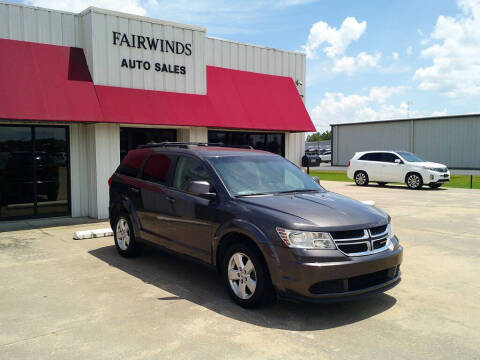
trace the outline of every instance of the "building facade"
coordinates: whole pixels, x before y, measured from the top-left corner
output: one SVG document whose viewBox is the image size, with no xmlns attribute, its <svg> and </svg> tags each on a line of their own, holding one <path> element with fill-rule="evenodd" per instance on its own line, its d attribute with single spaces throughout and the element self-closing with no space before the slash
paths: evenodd
<svg viewBox="0 0 480 360">
<path fill-rule="evenodd" d="M 332 124 L 332 166 L 345 166 L 356 152 L 372 150 L 405 150 L 415 153 L 425 160 L 442 163 L 453 169 L 480 169 L 480 114 L 462 115 L 385 121 L 343 124 Z"/>
<path fill-rule="evenodd" d="M 165 141 L 208 142 L 251 146 L 277 153 L 298 164 L 304 150 L 304 132 L 315 131 L 305 107 L 305 55 L 208 37 L 204 28 L 93 8 L 89 8 L 78 14 L 0 2 L 0 184 L 0 220 L 19 218 L 65 215 L 108 218 L 108 179 L 128 151 L 142 144 Z"/>
</svg>

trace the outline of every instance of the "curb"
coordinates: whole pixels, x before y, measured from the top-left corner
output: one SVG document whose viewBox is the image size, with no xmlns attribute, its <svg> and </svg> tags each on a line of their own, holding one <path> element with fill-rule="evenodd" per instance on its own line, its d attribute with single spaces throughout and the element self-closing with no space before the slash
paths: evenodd
<svg viewBox="0 0 480 360">
<path fill-rule="evenodd" d="M 104 228 L 102 229 L 86 230 L 82 231 L 78 231 L 74 232 L 73 237 L 74 240 L 88 239 L 92 238 L 96 238 L 112 236 L 113 232 L 111 228 Z"/>
</svg>

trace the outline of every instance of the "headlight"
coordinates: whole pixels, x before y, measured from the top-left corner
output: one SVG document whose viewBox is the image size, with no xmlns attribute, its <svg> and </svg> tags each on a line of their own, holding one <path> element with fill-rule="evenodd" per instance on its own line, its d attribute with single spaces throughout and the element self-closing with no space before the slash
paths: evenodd
<svg viewBox="0 0 480 360">
<path fill-rule="evenodd" d="M 424 169 L 436 172 L 439 172 L 439 169 L 438 168 L 428 167 L 423 167 Z"/>
<path fill-rule="evenodd" d="M 388 244 L 389 250 L 393 251 L 393 250 L 397 247 L 398 243 L 397 239 L 395 237 L 391 227 L 391 223 L 389 223 L 387 227 L 388 235 L 387 240 L 388 238 Z"/>
<path fill-rule="evenodd" d="M 293 248 L 314 249 L 337 249 L 329 233 L 323 232 L 309 232 L 294 230 L 288 230 L 283 228 L 277 227 L 276 230 L 278 234 L 284 243 L 289 247 Z"/>
</svg>

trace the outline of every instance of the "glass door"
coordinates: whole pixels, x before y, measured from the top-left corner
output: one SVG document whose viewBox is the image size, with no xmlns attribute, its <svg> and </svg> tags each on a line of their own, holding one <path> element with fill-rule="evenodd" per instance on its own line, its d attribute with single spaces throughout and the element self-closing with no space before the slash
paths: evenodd
<svg viewBox="0 0 480 360">
<path fill-rule="evenodd" d="M 34 127 L 34 136 L 35 140 L 34 145 L 34 158 L 36 173 L 36 215 L 45 216 L 55 214 L 65 214 L 69 212 L 68 196 L 69 192 L 68 175 L 68 159 L 67 136 L 66 129 L 61 127 Z"/>
<path fill-rule="evenodd" d="M 34 215 L 34 203 L 35 193 L 34 188 L 35 182 L 33 156 L 33 129 L 29 127 L 5 126 L 0 126 L 0 218 L 19 217 L 30 217 Z"/>
<path fill-rule="evenodd" d="M 31 217 L 42 217 L 54 215 L 66 215 L 70 213 L 69 198 L 69 170 L 68 131 L 66 127 L 34 126 L 2 126 L 0 128 L 0 219 Z"/>
</svg>

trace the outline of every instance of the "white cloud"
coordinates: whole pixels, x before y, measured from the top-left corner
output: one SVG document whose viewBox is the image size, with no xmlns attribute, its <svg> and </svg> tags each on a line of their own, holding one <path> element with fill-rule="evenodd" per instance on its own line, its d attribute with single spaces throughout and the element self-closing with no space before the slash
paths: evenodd
<svg viewBox="0 0 480 360">
<path fill-rule="evenodd" d="M 360 52 L 356 57 L 345 56 L 341 58 L 336 60 L 333 68 L 333 72 L 342 73 L 352 74 L 354 72 L 361 71 L 376 67 L 379 62 L 382 54 L 378 52 L 374 54 L 368 54 L 364 52 Z"/>
<path fill-rule="evenodd" d="M 322 49 L 329 58 L 334 58 L 343 55 L 351 42 L 359 39 L 365 31 L 367 25 L 366 21 L 358 22 L 355 17 L 346 17 L 339 29 L 329 26 L 326 22 L 320 21 L 316 22 L 311 28 L 306 44 L 302 46 L 303 49 L 306 53 L 308 58 L 315 58 L 322 45 L 329 44 Z"/>
<path fill-rule="evenodd" d="M 326 93 L 319 105 L 313 108 L 310 112 L 312 119 L 318 130 L 329 129 L 329 124 L 337 123 L 368 121 L 373 121 L 386 119 L 403 118 L 407 116 L 408 106 L 406 102 L 402 102 L 397 106 L 387 103 L 387 100 L 393 96 L 404 92 L 406 88 L 401 86 L 396 87 L 373 87 L 367 95 L 346 95 L 342 93 Z"/>
<path fill-rule="evenodd" d="M 397 52 L 393 52 L 392 55 L 393 60 L 398 60 L 399 58 L 399 53 Z"/>
<path fill-rule="evenodd" d="M 407 47 L 406 52 L 407 56 L 411 56 L 413 53 L 413 48 L 414 47 L 411 46 Z"/>
<path fill-rule="evenodd" d="M 445 109 L 444 109 L 440 111 L 436 111 L 432 112 L 431 116 L 434 117 L 444 116 L 448 114 L 447 110 Z"/>
<path fill-rule="evenodd" d="M 146 10 L 142 5 L 140 0 L 27 0 L 25 3 L 29 5 L 73 12 L 80 12 L 91 6 L 112 10 L 139 15 L 146 15 Z"/>
<path fill-rule="evenodd" d="M 150 17 L 187 24 L 191 24 L 206 27 L 209 34 L 220 35 L 255 33 L 262 30 L 259 24 L 265 14 L 273 16 L 275 12 L 302 5 L 315 1 L 315 0 L 247 0 L 239 1 L 217 0 L 99 0 L 21 0 L 26 4 L 60 10 L 75 12 L 80 12 L 91 6 L 140 15 L 146 15 Z M 286 29 L 289 24 L 284 24 Z"/>
<path fill-rule="evenodd" d="M 451 98 L 468 97 L 475 97 L 480 95 L 480 0 L 459 0 L 458 5 L 462 12 L 455 17 L 439 16 L 434 29 L 430 36 L 432 45 L 422 50 L 422 56 L 432 60 L 432 65 L 427 67 L 419 68 L 413 78 L 418 81 L 420 90 L 439 92 Z"/>
</svg>

